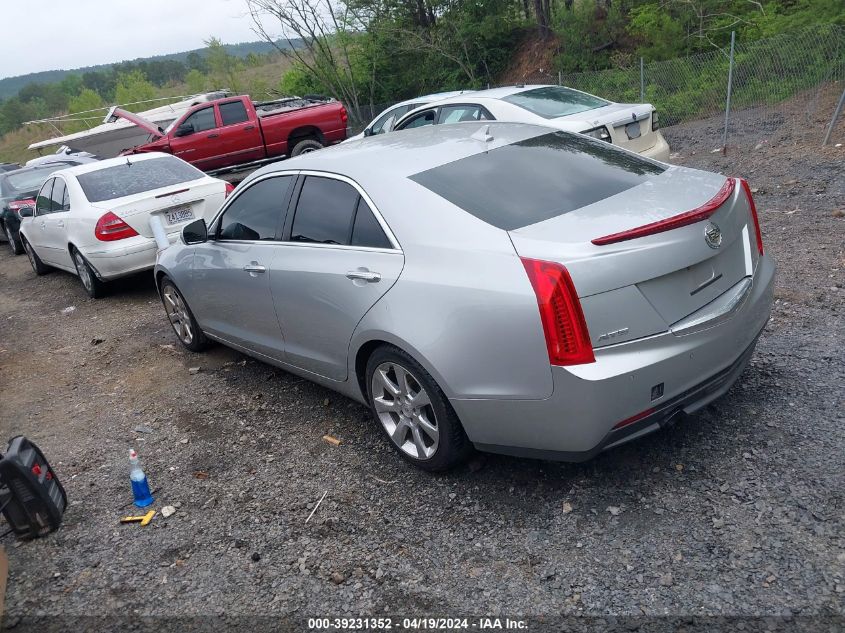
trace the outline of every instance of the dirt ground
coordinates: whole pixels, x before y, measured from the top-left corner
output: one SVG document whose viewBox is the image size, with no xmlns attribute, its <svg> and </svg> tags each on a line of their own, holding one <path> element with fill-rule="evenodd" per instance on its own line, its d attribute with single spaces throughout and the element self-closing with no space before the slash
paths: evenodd
<svg viewBox="0 0 845 633">
<path fill-rule="evenodd" d="M 152 621 L 162 628 L 179 616 L 271 614 L 280 627 L 306 631 L 308 617 L 343 615 L 415 616 L 504 615 L 552 619 L 561 615 L 775 616 L 803 621 L 813 628 L 823 615 L 834 628 L 845 624 L 845 505 L 845 387 L 845 148 L 782 144 L 723 158 L 698 141 L 702 131 L 694 126 L 666 131 L 679 163 L 747 177 L 755 191 L 767 250 L 779 264 L 774 314 L 742 379 L 723 399 L 677 426 L 576 465 L 487 456 L 454 473 L 436 477 L 410 468 L 395 455 L 362 405 L 220 346 L 201 356 L 183 350 L 170 329 L 149 275 L 122 281 L 101 301 L 88 300 L 77 278 L 59 271 L 36 279 L 25 257 L 0 253 L 0 439 L 23 433 L 41 446 L 65 485 L 70 502 L 60 531 L 30 543 L 4 538 L 10 561 L 5 627 L 27 631 L 40 621 L 81 631 L 100 615 L 106 623 Z M 132 510 L 126 452 L 137 447 L 155 491 L 155 509 L 176 505 L 176 513 L 144 527 L 118 524 Z M 337 448 L 320 439 L 327 433 L 343 440 Z"/>
</svg>

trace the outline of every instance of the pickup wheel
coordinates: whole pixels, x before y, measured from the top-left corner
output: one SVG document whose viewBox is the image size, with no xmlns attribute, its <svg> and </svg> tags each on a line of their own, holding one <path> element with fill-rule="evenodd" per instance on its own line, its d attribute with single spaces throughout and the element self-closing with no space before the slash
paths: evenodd
<svg viewBox="0 0 845 633">
<path fill-rule="evenodd" d="M 306 138 L 295 142 L 291 154 L 292 157 L 298 156 L 305 153 L 316 151 L 324 147 L 318 140 L 311 138 Z"/>
</svg>

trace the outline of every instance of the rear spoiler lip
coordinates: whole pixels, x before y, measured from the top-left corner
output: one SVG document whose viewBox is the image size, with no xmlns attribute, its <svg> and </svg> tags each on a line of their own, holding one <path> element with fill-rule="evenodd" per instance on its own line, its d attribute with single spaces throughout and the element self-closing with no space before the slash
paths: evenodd
<svg viewBox="0 0 845 633">
<path fill-rule="evenodd" d="M 120 119 L 124 119 L 145 130 L 158 138 L 164 137 L 163 131 L 153 123 L 135 114 L 122 109 L 117 106 L 112 106 L 109 110 L 104 119 L 103 123 L 113 123 Z"/>
<path fill-rule="evenodd" d="M 736 187 L 736 178 L 727 178 L 720 190 L 709 200 L 695 209 L 678 214 L 665 219 L 623 231 L 596 238 L 591 240 L 592 244 L 599 246 L 607 245 L 655 234 L 675 229 L 707 219 L 723 204 L 733 195 Z"/>
</svg>

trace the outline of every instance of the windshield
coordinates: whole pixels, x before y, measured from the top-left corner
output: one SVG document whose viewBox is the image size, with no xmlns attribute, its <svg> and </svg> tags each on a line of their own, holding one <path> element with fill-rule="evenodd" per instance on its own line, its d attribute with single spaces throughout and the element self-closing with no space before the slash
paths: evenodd
<svg viewBox="0 0 845 633">
<path fill-rule="evenodd" d="M 189 164 L 175 157 L 166 156 L 147 160 L 140 160 L 133 163 L 128 159 L 120 164 L 81 174 L 77 178 L 89 202 L 99 202 L 132 195 L 202 178 L 204 174 Z"/>
<path fill-rule="evenodd" d="M 550 119 L 575 114 L 609 105 L 608 101 L 566 87 L 551 86 L 523 91 L 503 98 L 503 100 L 518 106 L 544 118 Z"/>
<path fill-rule="evenodd" d="M 7 187 L 11 192 L 36 190 L 42 185 L 50 174 L 56 171 L 68 167 L 65 165 L 60 165 L 52 164 L 41 168 L 23 171 L 16 173 L 9 173 L 6 177 L 6 183 Z"/>
</svg>

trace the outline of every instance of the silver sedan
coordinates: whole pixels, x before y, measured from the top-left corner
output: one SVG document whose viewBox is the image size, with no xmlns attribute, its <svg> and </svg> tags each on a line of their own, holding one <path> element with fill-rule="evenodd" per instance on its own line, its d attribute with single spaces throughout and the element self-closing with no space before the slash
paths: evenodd
<svg viewBox="0 0 845 633">
<path fill-rule="evenodd" d="M 428 127 L 356 141 L 266 167 L 244 180 L 208 225 L 199 220 L 185 227 L 181 241 L 161 253 L 155 274 L 167 315 L 182 344 L 197 352 L 214 340 L 366 403 L 400 456 L 422 468 L 441 471 L 462 462 L 472 450 L 576 461 L 665 426 L 722 396 L 741 374 L 770 315 L 775 265 L 764 249 L 750 188 L 742 180 L 656 162 L 588 137 L 526 124 L 481 122 Z"/>
</svg>

